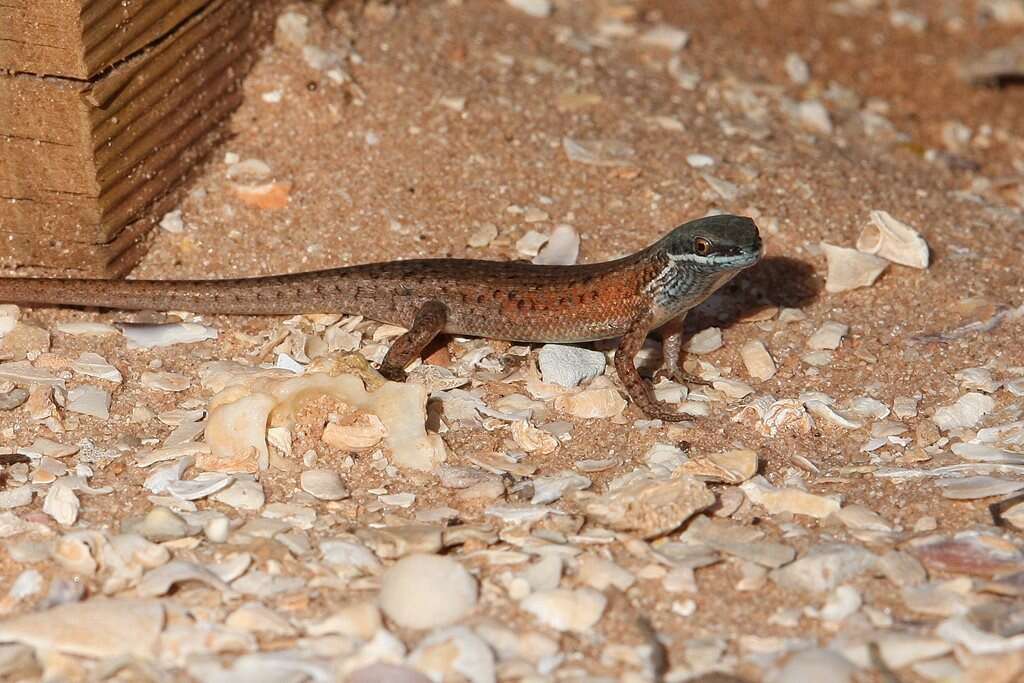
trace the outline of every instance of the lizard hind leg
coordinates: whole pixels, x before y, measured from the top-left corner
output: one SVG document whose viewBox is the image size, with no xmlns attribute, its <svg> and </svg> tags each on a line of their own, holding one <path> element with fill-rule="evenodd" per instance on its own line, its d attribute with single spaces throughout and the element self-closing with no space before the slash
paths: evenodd
<svg viewBox="0 0 1024 683">
<path fill-rule="evenodd" d="M 394 341 L 381 364 L 379 372 L 388 380 L 402 382 L 406 377 L 405 367 L 420 355 L 424 349 L 443 329 L 447 321 L 447 308 L 441 301 L 431 300 L 423 304 L 416 313 L 412 327 Z"/>
</svg>

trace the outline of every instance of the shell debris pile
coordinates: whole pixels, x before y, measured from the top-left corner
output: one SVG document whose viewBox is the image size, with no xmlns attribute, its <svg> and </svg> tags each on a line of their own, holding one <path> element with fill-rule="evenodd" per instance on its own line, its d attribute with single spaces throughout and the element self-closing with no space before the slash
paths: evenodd
<svg viewBox="0 0 1024 683">
<path fill-rule="evenodd" d="M 657 396 L 687 418 L 671 424 L 650 419 L 628 401 L 613 367 L 615 343 L 537 344 L 447 337 L 411 365 L 406 383 L 387 382 L 375 369 L 403 329 L 339 310 L 286 318 L 0 307 L 0 680 L 403 681 L 744 681 L 1024 681 L 1024 379 L 1019 244 L 1024 139 L 1010 114 L 1013 88 L 974 89 L 952 64 L 976 80 L 1014 73 L 1012 33 L 1024 20 L 1019 1 L 888 3 L 869 1 L 718 3 L 550 1 L 401 3 L 373 0 L 360 3 L 292 3 L 276 16 L 274 42 L 251 73 L 226 152 L 201 169 L 188 196 L 164 218 L 139 277 L 239 276 L 443 254 L 563 266 L 632 254 L 673 225 L 706 213 L 749 214 L 760 226 L 767 257 L 690 313 L 685 323 L 681 374 L 659 373 L 668 346 L 654 333 L 635 359 Z"/>
</svg>

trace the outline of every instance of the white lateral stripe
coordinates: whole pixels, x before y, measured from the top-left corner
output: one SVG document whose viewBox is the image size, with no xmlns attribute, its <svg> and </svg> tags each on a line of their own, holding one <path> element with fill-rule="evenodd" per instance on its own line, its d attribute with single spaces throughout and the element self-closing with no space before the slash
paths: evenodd
<svg viewBox="0 0 1024 683">
<path fill-rule="evenodd" d="M 702 256 L 690 253 L 673 254 L 666 251 L 666 255 L 672 262 L 689 262 L 712 266 L 719 265 L 743 262 L 750 260 L 750 256 L 743 254 L 731 256 L 714 255 L 710 256 Z"/>
</svg>

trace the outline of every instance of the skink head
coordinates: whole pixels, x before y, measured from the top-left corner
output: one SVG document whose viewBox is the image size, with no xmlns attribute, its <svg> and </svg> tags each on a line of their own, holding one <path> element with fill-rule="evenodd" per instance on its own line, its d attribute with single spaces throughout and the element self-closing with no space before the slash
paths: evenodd
<svg viewBox="0 0 1024 683">
<path fill-rule="evenodd" d="M 651 251 L 656 257 L 657 269 L 650 271 L 650 279 L 643 289 L 652 297 L 654 320 L 660 324 L 699 304 L 741 271 L 757 263 L 764 252 L 756 225 L 750 218 L 728 215 L 718 215 L 699 219 L 679 226 L 652 247 Z"/>
<path fill-rule="evenodd" d="M 759 261 L 764 251 L 757 227 L 750 218 L 732 215 L 717 215 L 694 220 L 676 228 L 662 240 L 661 245 L 667 258 L 677 265 L 703 271 L 737 271 L 751 266 Z"/>
</svg>

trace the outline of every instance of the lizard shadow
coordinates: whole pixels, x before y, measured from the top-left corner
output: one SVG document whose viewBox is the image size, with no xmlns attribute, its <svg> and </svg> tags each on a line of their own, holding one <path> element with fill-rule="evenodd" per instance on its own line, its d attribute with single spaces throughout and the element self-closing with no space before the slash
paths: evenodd
<svg viewBox="0 0 1024 683">
<path fill-rule="evenodd" d="M 755 315 L 759 310 L 775 306 L 781 308 L 801 308 L 815 299 L 823 288 L 823 282 L 809 263 L 788 257 L 773 256 L 765 258 L 757 265 L 744 272 L 688 315 L 685 324 L 686 333 L 690 334 L 710 326 L 726 328 L 745 318 Z"/>
</svg>

